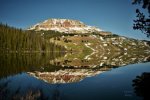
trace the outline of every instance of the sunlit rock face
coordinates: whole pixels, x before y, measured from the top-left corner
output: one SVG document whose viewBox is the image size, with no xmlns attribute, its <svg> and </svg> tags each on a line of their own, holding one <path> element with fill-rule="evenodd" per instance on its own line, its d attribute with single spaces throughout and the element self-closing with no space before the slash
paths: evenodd
<svg viewBox="0 0 150 100">
<path fill-rule="evenodd" d="M 67 19 L 50 19 L 46 20 L 44 22 L 38 23 L 35 25 L 30 27 L 28 30 L 34 30 L 38 31 L 43 30 L 52 30 L 60 32 L 69 33 L 81 33 L 96 32 L 101 32 L 102 30 L 96 27 L 91 26 L 87 25 L 84 24 L 84 23 L 77 20 Z M 109 34 L 106 32 L 102 33 L 105 34 Z"/>
<path fill-rule="evenodd" d="M 105 71 L 96 70 L 88 69 L 66 69 L 64 70 L 60 70 L 53 72 L 38 72 L 40 71 L 32 72 L 28 72 L 28 74 L 32 76 L 37 78 L 38 79 L 42 80 L 46 82 L 54 84 L 57 83 L 69 83 L 78 82 L 82 80 L 87 77 L 91 77 L 99 74 Z"/>
</svg>

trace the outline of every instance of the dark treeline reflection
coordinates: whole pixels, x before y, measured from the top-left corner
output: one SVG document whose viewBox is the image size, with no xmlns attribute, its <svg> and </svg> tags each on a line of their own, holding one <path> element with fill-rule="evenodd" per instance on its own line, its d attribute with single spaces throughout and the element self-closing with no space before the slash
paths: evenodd
<svg viewBox="0 0 150 100">
<path fill-rule="evenodd" d="M 144 72 L 141 76 L 137 76 L 136 79 L 133 80 L 133 85 L 135 92 L 137 96 L 143 97 L 143 100 L 150 100 L 150 72 L 148 73 L 149 72 Z"/>
<path fill-rule="evenodd" d="M 22 95 L 20 92 L 20 88 L 17 89 L 14 93 L 10 95 L 11 94 L 8 94 L 12 92 L 8 89 L 8 83 L 11 81 L 8 81 L 4 84 L 0 85 L 0 100 L 48 100 L 48 97 L 45 97 L 42 91 L 43 90 L 38 89 L 30 88 L 27 89 L 26 94 Z"/>
<path fill-rule="evenodd" d="M 8 89 L 8 85 L 9 81 L 6 82 L 6 83 L 2 85 L 0 83 L 0 100 L 61 100 L 61 99 L 65 100 L 66 99 L 60 92 L 58 88 L 57 90 L 57 86 L 52 92 L 51 90 L 49 94 L 48 92 L 49 95 L 46 95 L 42 89 L 38 88 L 27 88 L 24 94 L 20 93 L 22 92 L 21 89 L 22 88 L 19 88 L 14 92 L 11 94 L 11 92 L 9 88 Z"/>
<path fill-rule="evenodd" d="M 4 54 L 0 54 L 0 78 L 7 76 L 12 75 L 23 72 L 32 71 L 46 71 L 44 70 L 50 71 L 57 70 L 58 67 L 59 69 L 59 66 L 57 66 L 57 68 L 53 65 L 50 64 L 49 61 L 56 58 L 60 57 L 64 55 L 64 52 L 50 52 L 48 53 L 12 53 Z"/>
</svg>

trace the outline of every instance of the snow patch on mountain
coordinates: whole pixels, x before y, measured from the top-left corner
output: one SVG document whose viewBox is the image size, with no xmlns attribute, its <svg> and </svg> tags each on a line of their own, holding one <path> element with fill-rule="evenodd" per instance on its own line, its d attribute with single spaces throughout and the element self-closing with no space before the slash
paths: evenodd
<svg viewBox="0 0 150 100">
<path fill-rule="evenodd" d="M 97 32 L 101 32 L 102 30 L 96 27 L 92 26 L 86 25 L 82 22 L 77 20 L 65 19 L 49 19 L 47 20 L 46 20 L 40 23 L 36 23 L 38 24 L 32 26 L 29 28 L 27 29 L 30 30 L 35 30 L 37 31 L 44 30 L 48 31 L 46 30 L 52 30 L 60 32 L 69 33 L 82 33 Z"/>
</svg>

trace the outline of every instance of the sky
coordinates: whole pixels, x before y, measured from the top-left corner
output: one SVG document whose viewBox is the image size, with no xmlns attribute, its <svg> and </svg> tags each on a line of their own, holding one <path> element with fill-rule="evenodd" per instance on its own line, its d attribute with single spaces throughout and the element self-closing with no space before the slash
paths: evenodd
<svg viewBox="0 0 150 100">
<path fill-rule="evenodd" d="M 132 5 L 132 0 L 0 0 L 0 22 L 4 23 L 5 24 L 6 23 L 11 26 L 13 26 L 19 28 L 26 29 L 31 26 L 35 24 L 43 21 L 50 18 L 59 18 L 72 19 L 79 20 L 83 22 L 88 25 L 99 27 L 101 29 L 105 31 L 109 31 L 115 34 L 116 34 L 142 40 L 144 39 L 149 40 L 141 31 L 133 30 L 133 21 L 136 17 L 136 15 L 135 11 L 137 7 L 138 6 Z"/>
</svg>

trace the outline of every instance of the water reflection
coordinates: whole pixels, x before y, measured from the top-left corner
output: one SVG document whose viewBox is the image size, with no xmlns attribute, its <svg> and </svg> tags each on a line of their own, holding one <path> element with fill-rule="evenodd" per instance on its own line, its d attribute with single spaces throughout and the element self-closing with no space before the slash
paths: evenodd
<svg viewBox="0 0 150 100">
<path fill-rule="evenodd" d="M 60 70 L 59 68 L 58 70 L 53 72 L 52 70 L 51 72 L 47 71 L 42 72 L 40 71 L 36 71 L 28 72 L 28 74 L 32 76 L 42 80 L 46 82 L 55 84 L 56 83 L 65 83 L 78 82 L 84 79 L 84 78 L 94 76 L 104 72 L 107 71 L 112 70 L 110 69 L 115 68 L 131 64 L 142 62 L 146 62 L 150 61 L 150 57 L 147 53 L 141 52 L 143 53 L 135 52 L 134 52 L 130 54 L 125 54 L 122 52 L 114 52 L 107 54 L 108 53 L 104 53 L 101 55 L 97 55 L 101 53 L 99 52 L 98 52 L 89 57 L 91 58 L 89 59 L 82 59 L 85 57 L 80 58 L 76 58 L 76 56 L 80 56 L 76 53 L 72 53 L 72 54 L 67 53 L 65 56 L 50 60 L 49 62 L 51 65 L 55 65 L 58 68 L 57 66 L 60 66 Z M 86 56 L 88 56 L 87 54 Z"/>
<path fill-rule="evenodd" d="M 143 100 L 150 100 L 150 91 L 149 93 L 150 89 L 150 71 L 149 73 L 145 72 L 141 75 L 136 77 L 137 78 L 133 80 L 133 85 L 135 92 L 137 96 L 140 96 L 144 98 Z"/>
<path fill-rule="evenodd" d="M 13 75 L 24 72 L 33 71 L 45 71 L 43 70 L 49 71 L 53 71 L 57 70 L 59 66 L 57 68 L 50 64 L 49 61 L 58 57 L 60 57 L 64 55 L 64 53 L 60 53 L 56 52 L 57 53 L 45 53 L 47 54 L 43 53 L 12 53 L 4 54 L 0 54 L 0 78 L 6 77 L 12 75 Z M 51 67 L 48 67 L 49 66 Z"/>
<path fill-rule="evenodd" d="M 43 94 L 41 90 L 32 88 L 27 88 L 27 91 L 23 93 L 22 91 L 21 93 L 21 87 L 16 87 L 18 88 L 14 91 L 13 92 L 10 88 L 9 90 L 9 85 L 7 85 L 11 82 L 10 81 L 6 81 L 4 84 L 0 84 L 0 100 L 39 100 L 37 99 L 43 100 L 47 98 L 43 97 Z"/>
<path fill-rule="evenodd" d="M 78 68 L 99 68 L 104 66 L 111 67 L 115 67 L 122 66 L 126 65 L 131 64 L 142 62 L 146 62 L 150 61 L 150 57 L 149 53 L 145 52 L 133 52 L 129 54 L 130 53 L 122 52 L 109 52 L 111 53 L 103 52 L 98 52 L 94 54 L 88 59 L 86 59 L 87 54 L 85 57 L 79 58 L 81 57 L 77 57 L 81 54 L 79 54 L 75 52 L 76 53 L 69 54 L 71 53 L 67 53 L 63 58 L 51 60 L 50 63 L 54 65 L 61 65 L 63 67 L 69 67 L 73 68 L 71 67 Z"/>
<path fill-rule="evenodd" d="M 0 73 L 0 78 L 6 77 L 12 75 L 16 75 L 14 74 L 25 72 L 31 76 L 49 83 L 54 83 L 52 84 L 59 83 L 65 83 L 78 82 L 82 80 L 86 77 L 91 77 L 112 69 L 113 68 L 115 68 L 131 64 L 142 62 L 146 62 L 150 61 L 150 55 L 145 52 L 133 52 L 130 54 L 126 54 L 122 52 L 116 52 L 108 53 L 108 54 L 104 52 L 103 53 L 99 52 L 96 53 L 91 56 L 90 55 L 90 59 L 85 59 L 88 55 L 85 55 L 85 57 L 78 57 L 77 59 L 78 53 L 61 53 L 57 52 L 55 53 L 46 53 L 48 54 L 43 53 L 21 54 L 17 53 L 4 54 L 0 54 L 0 59 L 1 57 L 0 64 L 1 68 Z"/>
<path fill-rule="evenodd" d="M 38 79 L 42 80 L 46 82 L 55 84 L 56 83 L 67 83 L 78 82 L 87 77 L 89 77 L 97 75 L 103 72 L 104 72 L 104 71 L 92 69 L 63 69 L 65 70 L 60 70 L 53 72 L 37 72 L 39 71 L 31 72 L 27 72 L 28 74 L 32 76 L 37 78 Z"/>
<path fill-rule="evenodd" d="M 94 94 L 87 95 L 87 97 L 86 98 L 84 97 L 87 92 L 92 89 L 95 93 L 95 89 L 97 89 L 96 85 L 89 84 L 88 81 L 84 83 L 84 81 L 87 77 L 91 77 L 91 79 L 93 79 L 92 77 L 95 77 L 99 75 L 104 72 L 112 70 L 112 69 L 131 64 L 142 62 L 149 62 L 150 58 L 149 54 L 142 52 L 143 53 L 136 52 L 130 53 L 132 54 L 128 54 L 121 52 L 104 53 L 99 52 L 92 54 L 84 55 L 84 57 L 76 57 L 80 55 L 77 53 L 72 52 L 72 54 L 68 53 L 59 53 L 57 52 L 56 54 L 52 53 L 45 54 L 40 53 L 24 54 L 17 53 L 17 54 L 12 53 L 8 54 L 0 54 L 0 90 L 0 100 L 11 100 L 9 99 L 16 100 L 20 99 L 25 100 L 35 100 L 39 99 L 44 100 L 67 100 L 70 98 L 74 99 L 73 98 L 73 94 L 67 94 L 71 92 L 74 93 L 78 96 L 81 95 L 76 91 L 82 91 L 83 98 L 87 100 L 89 100 L 93 99 L 88 97 L 91 95 L 92 97 L 95 95 L 95 100 L 99 100 L 102 95 L 98 96 L 100 94 L 97 94 L 103 92 L 105 93 L 104 98 L 107 97 L 105 92 L 110 89 L 106 87 L 108 86 L 105 84 L 110 82 L 105 82 L 103 83 L 100 82 L 100 81 L 94 80 L 95 84 L 99 86 L 102 91 L 97 92 Z M 97 81 L 98 82 L 102 83 L 101 84 L 97 84 Z M 136 86 L 137 82 L 136 81 L 134 86 Z M 106 86 L 103 87 L 103 85 L 106 85 Z M 103 89 L 105 87 L 107 89 Z M 109 99 L 106 100 L 110 100 L 110 97 Z M 104 80 L 103 77 L 102 80 Z M 85 90 L 82 89 L 84 88 Z"/>
<path fill-rule="evenodd" d="M 23 73 L 21 74 L 15 75 L 12 77 L 8 77 L 4 79 L 1 79 L 0 82 L 0 100 L 60 100 L 60 98 L 63 98 L 63 93 L 60 92 L 59 89 L 61 86 L 61 84 L 51 85 L 44 82 L 42 82 L 34 78 L 29 76 L 28 74 Z"/>
<path fill-rule="evenodd" d="M 26 100 L 94 100 L 101 100 L 99 99 L 106 100 L 110 100 L 113 98 L 116 100 L 143 100 L 139 98 L 137 98 L 132 89 L 130 86 L 132 81 L 139 72 L 146 71 L 150 71 L 149 64 L 146 63 L 144 64 L 139 65 L 140 67 L 137 65 L 123 67 L 111 70 L 109 73 L 109 71 L 101 75 L 91 77 L 87 78 L 82 81 L 75 83 L 57 84 L 59 83 L 53 84 L 51 84 L 47 82 L 42 81 L 29 75 L 25 73 L 19 74 L 5 78 L 0 79 L 0 100 L 21 100 L 19 99 Z M 145 70 L 142 69 L 144 68 Z"/>
</svg>

